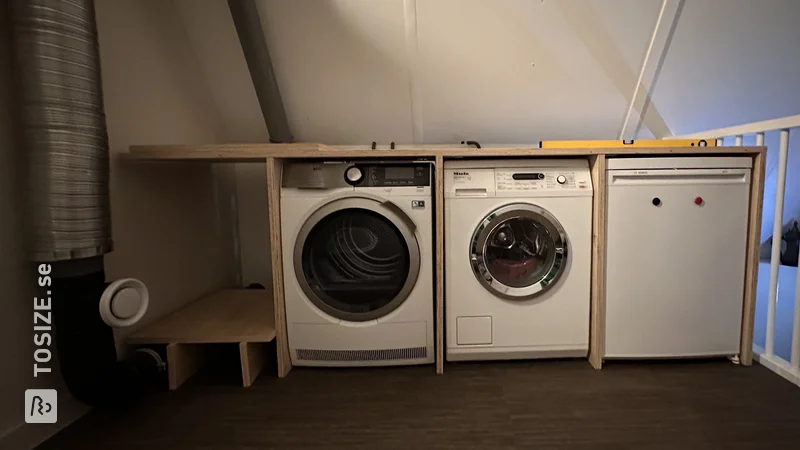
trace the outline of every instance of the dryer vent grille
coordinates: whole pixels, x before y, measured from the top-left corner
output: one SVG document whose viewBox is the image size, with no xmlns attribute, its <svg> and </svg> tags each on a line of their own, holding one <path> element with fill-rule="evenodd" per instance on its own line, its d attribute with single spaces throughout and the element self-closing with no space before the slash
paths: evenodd
<svg viewBox="0 0 800 450">
<path fill-rule="evenodd" d="M 314 361 L 376 361 L 399 360 L 418 359 L 427 357 L 427 347 L 413 347 L 406 348 L 379 350 L 330 350 L 296 349 L 296 355 L 299 360 Z"/>
</svg>

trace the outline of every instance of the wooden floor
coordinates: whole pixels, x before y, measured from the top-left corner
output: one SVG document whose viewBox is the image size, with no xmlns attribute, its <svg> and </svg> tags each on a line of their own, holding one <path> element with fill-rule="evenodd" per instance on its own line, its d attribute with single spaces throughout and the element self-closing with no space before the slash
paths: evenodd
<svg viewBox="0 0 800 450">
<path fill-rule="evenodd" d="M 586 361 L 449 364 L 443 376 L 434 375 L 432 367 L 329 370 L 295 368 L 287 379 L 279 380 L 264 373 L 249 390 L 240 386 L 235 368 L 223 374 L 200 374 L 179 391 L 154 393 L 137 405 L 118 411 L 95 411 L 42 445 L 40 449 L 165 449 L 310 449 L 323 448 L 390 449 L 471 448 L 480 449 L 533 448 L 695 449 L 797 448 L 800 436 L 800 389 L 759 366 L 743 368 L 724 361 L 668 363 L 610 363 L 601 371 L 592 370 Z"/>
</svg>

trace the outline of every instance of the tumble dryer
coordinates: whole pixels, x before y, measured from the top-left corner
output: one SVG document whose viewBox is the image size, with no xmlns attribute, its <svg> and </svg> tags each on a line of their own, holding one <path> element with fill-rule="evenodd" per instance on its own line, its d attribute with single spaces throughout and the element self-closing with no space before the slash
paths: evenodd
<svg viewBox="0 0 800 450">
<path fill-rule="evenodd" d="M 281 183 L 281 229 L 287 329 L 292 363 L 299 366 L 348 366 L 420 364 L 433 362 L 433 218 L 431 200 L 431 162 L 326 162 L 285 163 Z"/>
<path fill-rule="evenodd" d="M 549 357 L 578 357 L 587 355 L 589 331 L 592 200 L 592 185 L 587 160 L 528 160 L 445 161 L 445 291 L 447 360 L 510 359 Z"/>
</svg>

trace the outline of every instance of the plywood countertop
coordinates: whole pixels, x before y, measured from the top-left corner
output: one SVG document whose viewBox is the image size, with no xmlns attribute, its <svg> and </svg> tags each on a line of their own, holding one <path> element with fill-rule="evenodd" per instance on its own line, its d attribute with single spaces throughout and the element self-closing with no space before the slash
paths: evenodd
<svg viewBox="0 0 800 450">
<path fill-rule="evenodd" d="M 668 155 L 672 154 L 703 155 L 757 154 L 765 151 L 765 147 L 657 147 L 653 148 L 631 147 L 591 148 L 539 148 L 538 144 L 513 146 L 501 145 L 484 146 L 480 149 L 461 145 L 450 146 L 442 145 L 398 146 L 394 149 L 390 149 L 385 144 L 373 150 L 368 146 L 333 146 L 316 143 L 294 143 L 290 144 L 236 144 L 131 146 L 129 152 L 119 156 L 128 160 L 160 161 L 257 162 L 262 162 L 269 158 L 437 158 L 480 157 L 549 156 L 614 155 Z"/>
</svg>

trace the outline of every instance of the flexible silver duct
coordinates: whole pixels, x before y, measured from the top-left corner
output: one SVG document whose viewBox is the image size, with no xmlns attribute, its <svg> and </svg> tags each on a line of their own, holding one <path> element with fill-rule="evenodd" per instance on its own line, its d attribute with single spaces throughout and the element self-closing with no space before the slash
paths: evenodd
<svg viewBox="0 0 800 450">
<path fill-rule="evenodd" d="M 18 94 L 29 179 L 28 198 L 32 256 L 33 261 L 56 261 L 100 256 L 112 250 L 109 190 L 109 152 L 101 85 L 101 78 L 93 0 L 13 0 L 12 11 L 16 72 L 20 87 Z"/>
</svg>

